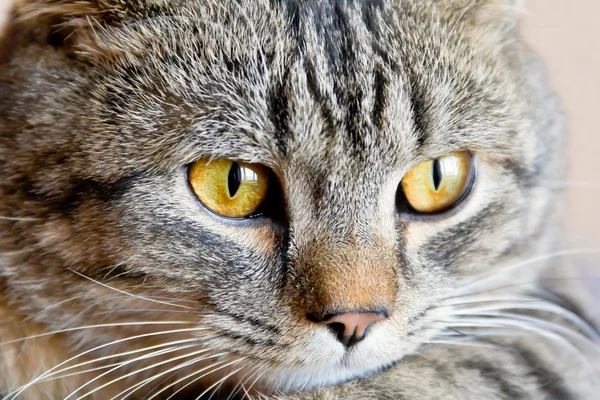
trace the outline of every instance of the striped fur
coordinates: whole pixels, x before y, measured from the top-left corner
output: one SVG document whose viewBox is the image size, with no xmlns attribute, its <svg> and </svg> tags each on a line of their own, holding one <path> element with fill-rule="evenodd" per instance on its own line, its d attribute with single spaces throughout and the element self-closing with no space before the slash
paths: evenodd
<svg viewBox="0 0 600 400">
<path fill-rule="evenodd" d="M 563 179 L 565 146 L 560 108 L 538 60 L 519 39 L 516 18 L 521 2 L 509 0 L 171 0 L 91 1 L 25 0 L 17 2 L 0 48 L 0 236 L 0 385 L 9 399 L 120 398 L 132 390 L 130 398 L 256 397 L 291 399 L 592 399 L 598 391 L 598 333 L 584 313 L 543 287 L 547 269 L 572 260 L 577 250 L 560 250 L 560 194 L 549 184 Z M 202 208 L 186 184 L 186 165 L 205 156 L 266 164 L 279 179 L 279 199 L 269 218 L 237 222 L 225 221 Z M 428 217 L 409 215 L 397 207 L 397 189 L 403 175 L 416 164 L 460 149 L 473 152 L 477 166 L 476 183 L 468 199 L 446 214 Z M 372 327 L 369 337 L 347 352 L 327 329 L 307 319 L 306 314 L 327 304 L 329 314 L 346 307 L 363 310 L 382 303 L 389 306 L 391 318 Z"/>
</svg>

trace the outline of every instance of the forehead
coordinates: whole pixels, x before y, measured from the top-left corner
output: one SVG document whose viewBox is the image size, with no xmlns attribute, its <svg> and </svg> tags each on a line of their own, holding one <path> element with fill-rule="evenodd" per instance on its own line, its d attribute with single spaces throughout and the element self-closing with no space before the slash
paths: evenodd
<svg viewBox="0 0 600 400">
<path fill-rule="evenodd" d="M 469 42 L 467 33 L 453 15 L 445 15 L 431 2 L 400 1 L 389 4 L 383 1 L 323 2 L 274 2 L 263 0 L 241 5 L 237 2 L 188 3 L 177 13 L 134 22 L 123 35 L 135 33 L 146 46 L 136 65 L 133 79 L 123 80 L 119 74 L 133 69 L 120 69 L 110 85 L 127 86 L 132 95 L 140 98 L 123 114 L 121 109 L 107 111 L 126 125 L 137 121 L 153 127 L 166 121 L 165 138 L 147 145 L 148 151 L 179 163 L 192 161 L 204 155 L 235 158 L 279 167 L 295 165 L 327 170 L 329 174 L 379 169 L 398 170 L 422 159 L 476 146 L 481 151 L 512 153 L 507 136 L 518 139 L 515 86 L 500 57 L 492 57 L 493 52 L 478 48 Z M 386 157 L 387 163 L 376 163 Z"/>
</svg>

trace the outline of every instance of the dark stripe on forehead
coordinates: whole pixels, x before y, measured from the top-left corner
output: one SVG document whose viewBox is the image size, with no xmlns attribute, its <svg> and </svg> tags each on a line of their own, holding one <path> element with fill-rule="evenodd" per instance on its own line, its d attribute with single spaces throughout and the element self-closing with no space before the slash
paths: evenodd
<svg viewBox="0 0 600 400">
<path fill-rule="evenodd" d="M 333 90 L 339 107 L 345 108 L 345 123 L 351 147 L 358 151 L 363 148 L 364 141 L 361 133 L 362 123 L 360 113 L 364 96 L 362 89 L 357 78 L 356 32 L 351 25 L 346 10 L 347 4 L 340 0 L 331 0 L 330 4 L 322 6 L 316 23 L 324 42 L 329 64 L 328 78 L 333 85 Z"/>
<path fill-rule="evenodd" d="M 377 11 L 382 9 L 383 5 L 383 0 L 363 0 L 361 9 L 363 22 L 368 30 L 372 33 L 377 35 L 379 32 L 380 22 L 374 18 Z"/>
<path fill-rule="evenodd" d="M 294 31 L 294 33 L 298 34 L 300 26 L 300 13 L 299 9 L 298 0 L 286 0 L 288 1 L 280 0 L 272 0 L 272 4 L 277 5 L 283 4 L 283 6 L 287 12 L 288 19 L 291 23 L 291 26 Z"/>
<path fill-rule="evenodd" d="M 355 33 L 350 26 L 343 4 L 338 0 L 334 6 L 334 15 L 335 27 L 339 32 L 343 39 L 339 49 L 336 49 L 334 44 L 330 44 L 331 47 L 330 54 L 337 54 L 339 58 L 330 61 L 336 71 L 335 65 L 339 66 L 336 72 L 340 74 L 334 77 L 334 90 L 338 98 L 347 108 L 347 116 L 346 114 L 348 134 L 351 142 L 351 147 L 358 150 L 363 148 L 362 143 L 360 113 L 364 94 L 356 78 L 357 73 L 356 44 L 353 42 Z"/>
<path fill-rule="evenodd" d="M 374 76 L 374 92 L 375 92 L 373 108 L 371 114 L 372 123 L 378 130 L 382 130 L 384 125 L 386 109 L 388 104 L 387 100 L 388 94 L 389 79 L 381 64 L 377 63 L 375 67 Z"/>
<path fill-rule="evenodd" d="M 286 138 L 293 136 L 289 128 L 289 99 L 287 89 L 287 79 L 289 75 L 289 70 L 287 70 L 281 82 L 278 83 L 273 87 L 269 96 L 270 117 L 275 129 L 274 136 L 275 145 L 282 156 L 287 156 L 287 151 Z"/>
<path fill-rule="evenodd" d="M 428 124 L 427 115 L 432 104 L 426 99 L 424 91 L 419 85 L 418 78 L 413 75 L 410 79 L 410 84 L 409 91 L 411 103 L 411 110 L 415 129 L 416 139 L 419 147 L 423 146 L 426 140 L 428 131 Z"/>
<path fill-rule="evenodd" d="M 498 388 L 502 394 L 513 400 L 523 399 L 526 398 L 525 393 L 507 379 L 509 373 L 503 369 L 483 359 L 474 358 L 474 359 L 464 361 L 459 364 L 459 366 L 465 369 L 477 371 L 482 378 L 498 387 Z"/>
<path fill-rule="evenodd" d="M 323 118 L 326 124 L 326 130 L 332 132 L 335 126 L 337 125 L 331 109 L 326 99 L 321 92 L 318 83 L 316 70 L 313 64 L 309 59 L 304 59 L 304 69 L 306 74 L 307 86 L 309 92 L 315 102 L 319 107 Z"/>
</svg>

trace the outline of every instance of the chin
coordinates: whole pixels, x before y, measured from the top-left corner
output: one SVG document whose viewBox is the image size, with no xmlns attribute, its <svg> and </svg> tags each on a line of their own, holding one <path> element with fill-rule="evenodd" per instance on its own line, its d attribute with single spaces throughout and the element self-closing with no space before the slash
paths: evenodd
<svg viewBox="0 0 600 400">
<path fill-rule="evenodd" d="M 414 353 L 417 346 L 408 345 L 399 341 L 390 341 L 383 332 L 373 332 L 368 339 L 347 349 L 331 339 L 327 340 L 316 335 L 304 349 L 303 360 L 292 365 L 277 368 L 262 377 L 260 383 L 261 389 L 267 392 L 281 392 L 286 393 L 298 391 L 310 391 L 325 387 L 334 386 L 359 378 L 364 378 L 382 371 L 408 355 Z"/>
</svg>

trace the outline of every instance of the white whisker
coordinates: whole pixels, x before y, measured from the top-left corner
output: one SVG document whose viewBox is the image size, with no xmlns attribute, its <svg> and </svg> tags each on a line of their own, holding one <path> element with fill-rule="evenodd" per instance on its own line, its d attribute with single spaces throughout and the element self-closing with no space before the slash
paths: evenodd
<svg viewBox="0 0 600 400">
<path fill-rule="evenodd" d="M 571 180 L 566 181 L 549 181 L 548 180 L 549 184 L 544 184 L 544 187 L 561 189 L 559 188 L 600 188 L 600 182 L 596 181 L 587 181 Z"/>
<path fill-rule="evenodd" d="M 458 288 L 459 292 L 473 285 L 507 272 L 533 264 L 557 258 L 575 255 L 600 254 L 600 249 L 578 248 L 580 249 L 568 249 L 546 254 L 540 255 L 518 262 L 476 278 Z"/>
<path fill-rule="evenodd" d="M 455 313 L 455 315 L 463 316 L 492 317 L 493 320 L 500 319 L 504 321 L 504 319 L 524 322 L 528 322 L 541 328 L 546 328 L 554 332 L 559 333 L 584 343 L 592 345 L 592 349 L 596 351 L 600 351 L 597 344 L 578 332 L 567 328 L 558 324 L 554 323 L 538 318 L 522 315 L 511 313 L 502 313 L 498 312 L 494 313 L 473 311 L 475 312 L 464 311 L 466 312 Z"/>
<path fill-rule="evenodd" d="M 193 384 L 199 380 L 213 373 L 228 367 L 244 360 L 246 358 L 241 358 L 225 364 L 211 370 L 205 373 L 194 379 L 175 392 L 170 396 L 166 399 L 168 400 L 172 399 L 176 394 L 180 392 L 187 387 Z M 185 377 L 183 378 L 188 379 L 202 372 L 206 369 L 202 369 Z M 200 397 L 206 393 L 206 391 L 201 394 Z M 147 400 L 151 400 L 151 398 Z M 210 389 L 213 387 L 209 388 Z"/>
<path fill-rule="evenodd" d="M 244 390 L 245 395 L 248 399 L 252 399 L 252 397 L 250 394 L 250 392 L 252 389 L 256 384 L 265 374 L 268 370 L 265 366 L 264 369 L 264 371 L 259 375 L 257 377 L 249 387 L 247 390 L 244 385 L 242 385 L 242 389 Z"/>
<path fill-rule="evenodd" d="M 40 218 L 24 217 L 12 217 L 0 216 L 0 220 L 13 221 L 38 221 L 42 220 Z"/>
<path fill-rule="evenodd" d="M 198 351 L 189 353 L 158 362 L 123 375 L 104 384 L 80 396 L 75 400 L 80 400 L 104 388 L 129 377 L 153 368 L 184 358 L 186 358 L 205 353 L 209 351 L 208 349 L 203 349 Z M 200 344 L 189 345 L 173 347 L 162 350 L 150 355 L 144 355 L 131 360 L 129 360 L 87 382 L 83 385 L 76 389 L 63 400 L 67 400 L 73 396 L 79 391 L 90 384 L 108 374 L 127 365 L 156 356 L 183 350 L 193 347 L 198 347 Z"/>
<path fill-rule="evenodd" d="M 505 348 L 503 346 L 484 343 L 474 343 L 466 341 L 459 341 L 447 340 L 433 339 L 435 340 L 430 340 L 423 342 L 426 344 L 433 344 L 450 345 L 461 346 L 472 347 L 492 349 L 496 350 Z"/>
<path fill-rule="evenodd" d="M 56 307 L 68 302 L 72 301 L 76 299 L 84 298 L 85 296 L 78 295 L 67 299 L 63 300 L 51 305 L 32 315 L 27 317 L 22 321 L 28 321 L 34 319 L 40 315 Z"/>
<path fill-rule="evenodd" d="M 229 400 L 239 392 L 249 380 L 253 378 L 253 377 L 264 369 L 264 367 L 260 368 L 256 369 L 253 373 L 248 376 L 248 373 L 241 378 L 237 384 L 233 387 L 231 392 L 227 398 L 225 400 Z"/>
<path fill-rule="evenodd" d="M 72 332 L 82 330 L 98 328 L 117 327 L 132 326 L 155 325 L 170 325 L 193 324 L 192 322 L 186 321 L 153 321 L 147 322 L 141 321 L 143 322 L 131 322 L 117 323 L 103 324 L 83 326 L 63 329 L 46 333 L 29 336 L 24 338 L 16 339 L 0 343 L 0 346 L 24 341 L 42 337 L 64 333 Z"/>
<path fill-rule="evenodd" d="M 212 390 L 218 385 L 220 386 L 224 381 L 234 375 L 238 372 L 244 368 L 240 367 L 211 385 L 197 397 L 196 396 L 196 400 L 200 400 L 204 395 L 208 393 Z M 231 364 L 234 364 L 242 361 L 246 358 L 241 358 L 243 359 L 239 359 L 233 363 Z M 212 373 L 213 373 L 217 371 L 213 371 Z"/>
<path fill-rule="evenodd" d="M 214 354 L 207 356 L 203 356 L 192 359 L 180 364 L 165 371 L 161 372 L 146 379 L 118 394 L 109 400 L 115 400 L 118 396 L 125 395 L 120 400 L 124 400 L 132 394 L 147 384 L 167 374 L 181 370 L 196 363 L 207 360 L 220 357 L 228 354 L 229 353 L 225 352 Z M 209 349 L 205 349 L 205 352 L 212 351 Z"/>
<path fill-rule="evenodd" d="M 456 311 L 455 314 L 459 314 L 463 312 L 479 312 L 494 311 L 504 309 L 533 310 L 538 311 L 549 312 L 561 317 L 575 325 L 596 341 L 600 341 L 600 334 L 595 328 L 576 314 L 569 310 L 564 308 L 557 304 L 548 302 L 538 298 L 525 296 L 501 297 L 485 297 L 470 299 L 473 301 L 468 301 L 456 302 L 441 306 L 439 308 L 450 306 L 454 307 L 465 306 L 475 304 L 485 304 L 477 307 L 470 307 Z"/>
<path fill-rule="evenodd" d="M 472 339 L 476 339 L 489 337 L 493 336 L 510 337 L 531 337 L 536 335 L 530 332 L 522 331 L 513 329 L 508 327 L 498 329 L 492 330 L 487 330 L 479 328 L 470 328 L 452 331 L 441 332 L 435 337 L 443 338 L 447 338 L 451 337 L 454 338 L 458 337 L 463 338 L 468 340 Z M 471 331 L 467 329 L 474 329 Z"/>
<path fill-rule="evenodd" d="M 104 365 L 100 367 L 93 368 L 75 372 L 62 375 L 54 376 L 43 379 L 41 382 L 45 382 L 57 380 L 62 379 L 69 377 L 81 375 L 92 372 L 104 370 L 122 364 L 121 362 L 117 363 L 116 363 Z"/>
<path fill-rule="evenodd" d="M 214 394 L 219 392 L 219 391 L 222 386 L 226 381 L 228 379 L 243 369 L 243 367 L 240 367 L 224 377 L 211 386 L 213 386 L 218 385 L 212 389 L 208 400 L 212 400 Z M 200 400 L 204 393 L 203 393 L 195 400 Z M 210 390 L 211 388 L 210 387 L 206 390 Z"/>
<path fill-rule="evenodd" d="M 62 366 L 80 357 L 106 347 L 137 339 L 160 335 L 207 330 L 206 328 L 187 328 L 185 329 L 181 329 L 149 333 L 121 339 L 104 344 L 85 351 L 74 356 L 58 364 L 34 379 L 25 385 L 8 394 L 5 398 L 7 400 L 13 400 L 29 387 L 45 378 Z"/>
<path fill-rule="evenodd" d="M 209 366 L 202 368 L 171 383 L 152 395 L 152 396 L 145 400 L 151 400 L 155 398 L 169 389 L 190 378 L 209 369 L 227 362 L 223 359 L 222 361 L 218 361 Z M 189 385 L 186 385 L 173 394 L 174 395 L 178 393 L 181 389 L 182 390 Z"/>
<path fill-rule="evenodd" d="M 523 321 L 519 321 L 505 318 L 460 318 L 458 322 L 452 321 L 448 323 L 448 327 L 456 327 L 479 328 L 479 327 L 498 328 L 510 327 L 520 329 L 534 333 L 538 336 L 544 337 L 559 343 L 576 355 L 582 359 L 585 363 L 589 365 L 589 361 L 581 351 L 569 341 L 562 336 L 552 332 L 541 329 L 534 325 L 528 324 Z"/>
<path fill-rule="evenodd" d="M 106 360 L 125 356 L 143 352 L 176 345 L 193 342 L 197 342 L 200 340 L 197 338 L 192 338 L 188 339 L 184 339 L 170 342 L 162 344 L 155 345 L 143 348 L 106 356 L 101 357 L 88 361 L 64 368 L 54 372 L 47 376 L 50 377 L 60 373 L 87 365 L 92 364 Z M 54 379 L 57 378 L 45 378 L 43 381 Z M 121 363 L 111 365 L 113 366 L 123 364 Z"/>
<path fill-rule="evenodd" d="M 81 277 L 99 285 L 106 288 L 117 292 L 121 294 L 124 294 L 137 299 L 143 300 L 173 307 L 184 308 L 189 309 L 193 309 L 193 308 L 177 304 L 173 304 L 173 303 L 156 300 L 151 299 L 143 296 L 132 294 L 120 289 L 118 289 L 103 283 L 95 280 L 73 269 L 69 268 L 70 271 L 76 274 Z"/>
</svg>

